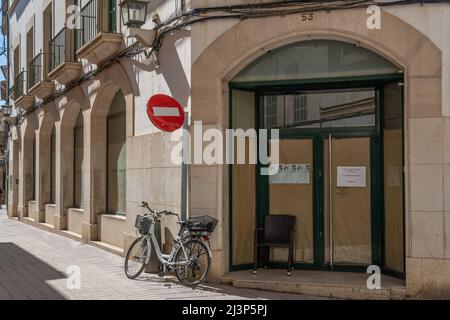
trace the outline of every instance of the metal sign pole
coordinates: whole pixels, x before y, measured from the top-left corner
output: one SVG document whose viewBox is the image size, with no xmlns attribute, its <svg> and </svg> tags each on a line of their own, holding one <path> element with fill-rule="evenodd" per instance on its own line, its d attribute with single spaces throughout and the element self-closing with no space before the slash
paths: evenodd
<svg viewBox="0 0 450 320">
<path fill-rule="evenodd" d="M 329 245 L 330 263 L 330 267 L 333 268 L 333 204 L 332 197 L 333 183 L 332 178 L 333 174 L 332 167 L 333 169 L 332 163 L 333 155 L 332 150 L 333 152 L 333 137 L 331 133 L 329 136 L 329 229 L 330 241 Z"/>
</svg>

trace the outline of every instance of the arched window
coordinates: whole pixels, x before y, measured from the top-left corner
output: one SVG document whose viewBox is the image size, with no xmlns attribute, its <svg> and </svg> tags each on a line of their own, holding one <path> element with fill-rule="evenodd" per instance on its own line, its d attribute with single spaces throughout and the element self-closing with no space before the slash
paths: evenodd
<svg viewBox="0 0 450 320">
<path fill-rule="evenodd" d="M 120 90 L 115 96 L 109 110 L 107 118 L 107 212 L 111 214 L 125 214 L 126 210 L 126 111 L 126 102 L 123 94 Z"/>
<path fill-rule="evenodd" d="M 50 184 L 50 203 L 55 205 L 56 201 L 56 128 L 53 124 L 50 139 L 50 177 L 51 175 Z"/>
<path fill-rule="evenodd" d="M 281 81 L 311 79 L 347 77 L 355 77 L 381 75 L 398 73 L 399 69 L 390 62 L 382 57 L 364 48 L 345 42 L 330 40 L 312 40 L 289 45 L 270 51 L 252 63 L 241 71 L 231 82 Z"/>
<path fill-rule="evenodd" d="M 83 115 L 81 111 L 80 111 L 77 118 L 74 129 L 74 185 L 74 208 L 83 208 L 83 173 L 84 151 L 84 129 Z"/>
<path fill-rule="evenodd" d="M 30 200 L 36 200 L 36 180 L 37 166 L 36 147 L 36 136 L 37 135 L 33 134 L 32 147 L 32 156 L 31 175 L 32 179 L 31 184 L 32 182 L 31 195 Z"/>
</svg>

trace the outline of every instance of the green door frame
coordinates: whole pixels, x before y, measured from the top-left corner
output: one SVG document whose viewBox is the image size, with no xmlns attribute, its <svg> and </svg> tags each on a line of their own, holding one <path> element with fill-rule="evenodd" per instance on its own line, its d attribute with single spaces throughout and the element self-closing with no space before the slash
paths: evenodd
<svg viewBox="0 0 450 320">
<path fill-rule="evenodd" d="M 371 216 L 372 242 L 372 260 L 373 264 L 382 266 L 384 254 L 384 224 L 383 155 L 381 122 L 383 105 L 383 88 L 386 84 L 403 80 L 403 74 L 386 75 L 362 77 L 285 81 L 263 82 L 229 83 L 229 127 L 233 129 L 232 116 L 232 89 L 255 92 L 255 122 L 259 130 L 262 126 L 260 99 L 262 95 L 281 91 L 304 90 L 373 88 L 376 92 L 376 122 L 375 127 L 286 129 L 280 130 L 280 139 L 313 139 L 313 177 L 313 223 L 314 263 L 296 263 L 295 267 L 301 269 L 315 269 L 330 270 L 329 266 L 325 264 L 324 221 L 324 181 L 322 173 L 324 172 L 323 141 L 331 133 L 334 138 L 371 137 Z M 269 211 L 269 190 L 268 177 L 259 175 L 260 164 L 256 167 L 256 223 L 258 227 L 262 225 L 265 216 Z M 233 242 L 232 228 L 229 227 L 229 265 L 230 271 L 252 268 L 252 265 L 234 265 L 232 260 Z M 229 222 L 232 226 L 232 165 L 229 165 Z M 345 265 L 334 265 L 333 270 L 366 272 L 366 267 Z M 287 264 L 272 262 L 267 267 L 276 268 L 285 268 Z M 404 274 L 395 274 L 400 277 Z M 378 197 L 379 201 L 373 201 Z"/>
</svg>

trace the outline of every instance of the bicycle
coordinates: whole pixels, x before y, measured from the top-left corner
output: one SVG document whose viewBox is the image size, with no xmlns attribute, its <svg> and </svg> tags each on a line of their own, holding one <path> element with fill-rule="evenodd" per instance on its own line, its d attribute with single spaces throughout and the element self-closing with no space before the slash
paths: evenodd
<svg viewBox="0 0 450 320">
<path fill-rule="evenodd" d="M 133 242 L 128 251 L 125 258 L 125 270 L 126 276 L 130 279 L 136 279 L 144 270 L 150 261 L 151 253 L 151 244 L 152 242 L 159 261 L 162 265 L 162 270 L 159 276 L 163 277 L 169 272 L 174 271 L 178 280 L 182 283 L 190 286 L 194 286 L 203 282 L 207 277 L 210 267 L 212 255 L 211 251 L 207 242 L 202 240 L 198 235 L 208 231 L 213 232 L 217 222 L 214 218 L 209 217 L 209 225 L 201 222 L 189 221 L 181 221 L 178 214 L 167 211 L 156 212 L 149 207 L 148 203 L 142 201 L 142 207 L 148 210 L 150 214 L 138 215 L 135 224 L 141 236 Z M 160 222 L 163 215 L 166 216 L 174 216 L 178 217 L 178 222 L 181 226 L 180 230 L 176 238 L 170 255 L 163 254 L 160 248 L 155 235 L 155 227 L 156 223 Z"/>
</svg>

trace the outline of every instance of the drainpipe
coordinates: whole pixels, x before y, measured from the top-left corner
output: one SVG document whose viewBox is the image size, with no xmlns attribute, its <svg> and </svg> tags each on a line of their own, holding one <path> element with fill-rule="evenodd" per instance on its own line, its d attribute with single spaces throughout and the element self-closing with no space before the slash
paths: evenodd
<svg viewBox="0 0 450 320">
<path fill-rule="evenodd" d="M 185 111 L 185 122 L 183 128 L 182 140 L 183 146 L 182 156 L 181 175 L 181 220 L 185 221 L 188 217 L 188 185 L 189 187 L 188 180 L 188 164 L 184 160 L 188 157 L 185 157 L 185 153 L 190 154 L 190 150 L 186 150 L 186 146 L 185 139 L 189 139 L 189 136 L 186 137 L 186 133 L 189 129 L 189 113 Z M 187 145 L 190 147 L 190 144 Z"/>
<path fill-rule="evenodd" d="M 184 155 L 185 152 L 189 152 L 187 153 L 190 154 L 190 150 L 185 150 L 186 145 L 185 143 L 185 139 L 189 139 L 189 137 L 186 137 L 186 134 L 189 130 L 189 114 L 187 111 L 185 114 L 185 122 L 183 128 L 183 133 L 182 137 L 183 145 L 183 158 L 181 172 L 182 170 L 181 177 L 181 220 L 187 220 L 188 216 L 188 192 L 189 186 L 188 175 L 189 169 L 188 164 L 183 161 L 187 158 Z M 186 10 L 186 0 L 180 0 L 180 9 L 183 14 Z M 189 146 L 190 148 L 190 143 Z"/>
</svg>

